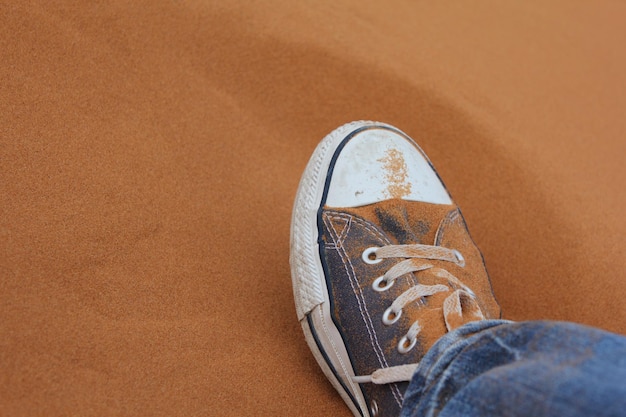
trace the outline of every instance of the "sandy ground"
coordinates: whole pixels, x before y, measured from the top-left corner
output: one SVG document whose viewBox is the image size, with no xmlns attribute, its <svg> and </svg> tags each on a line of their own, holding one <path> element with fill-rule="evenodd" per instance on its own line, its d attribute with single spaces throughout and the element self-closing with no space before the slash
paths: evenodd
<svg viewBox="0 0 626 417">
<path fill-rule="evenodd" d="M 571 320 L 626 334 L 625 280 L 626 184 L 626 4 L 609 1 L 500 2 L 336 1 L 215 2 L 199 0 L 182 2 L 124 1 L 93 2 L 2 2 L 0 10 L 0 416 L 351 415 L 315 364 L 296 321 L 288 263 L 290 212 L 300 175 L 316 143 L 336 126 L 357 119 L 381 120 L 403 129 L 423 146 L 464 212 L 471 232 L 484 254 L 505 318 Z"/>
</svg>

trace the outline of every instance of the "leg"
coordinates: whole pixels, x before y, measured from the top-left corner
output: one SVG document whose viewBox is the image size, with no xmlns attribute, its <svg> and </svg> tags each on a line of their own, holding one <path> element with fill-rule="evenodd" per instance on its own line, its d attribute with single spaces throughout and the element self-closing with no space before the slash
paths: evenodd
<svg viewBox="0 0 626 417">
<path fill-rule="evenodd" d="M 515 323 L 498 320 L 470 323 L 442 337 L 422 360 L 406 393 L 401 416 L 591 416 L 623 416 L 626 412 L 626 337 L 571 323 L 553 322 L 531 322 Z"/>
<path fill-rule="evenodd" d="M 389 125 L 372 122 L 355 122 L 336 129 L 319 144 L 303 175 L 294 206 L 291 240 L 291 267 L 297 313 L 313 355 L 355 416 L 367 417 L 404 416 L 535 416 L 624 415 L 626 411 L 626 343 L 623 337 L 573 324 L 544 322 L 514 323 L 499 320 L 500 314 L 481 255 L 470 236 L 461 213 L 425 154 L 406 134 Z"/>
</svg>

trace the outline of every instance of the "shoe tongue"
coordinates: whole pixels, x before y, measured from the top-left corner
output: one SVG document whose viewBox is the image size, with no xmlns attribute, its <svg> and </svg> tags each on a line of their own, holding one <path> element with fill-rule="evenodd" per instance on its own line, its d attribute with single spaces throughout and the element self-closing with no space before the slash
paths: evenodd
<svg viewBox="0 0 626 417">
<path fill-rule="evenodd" d="M 393 199 L 361 207 L 342 209 L 377 225 L 394 244 L 419 244 L 434 245 L 438 229 L 442 221 L 451 210 L 456 208 L 452 205 L 436 204 Z"/>
</svg>

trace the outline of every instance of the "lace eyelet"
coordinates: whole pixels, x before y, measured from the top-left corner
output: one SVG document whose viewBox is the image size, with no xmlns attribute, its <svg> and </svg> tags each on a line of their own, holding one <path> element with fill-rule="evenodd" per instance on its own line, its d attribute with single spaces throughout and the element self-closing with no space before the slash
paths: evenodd
<svg viewBox="0 0 626 417">
<path fill-rule="evenodd" d="M 390 288 L 394 283 L 396 281 L 389 281 L 384 278 L 384 276 L 380 276 L 373 282 L 372 287 L 375 291 L 379 292 L 383 292 Z M 383 285 L 380 284 L 385 284 Z"/>
<path fill-rule="evenodd" d="M 465 265 L 465 260 L 463 256 L 458 250 L 454 249 L 453 248 L 453 252 L 457 260 L 456 264 L 459 266 L 464 267 Z"/>
<path fill-rule="evenodd" d="M 376 251 L 380 248 L 376 247 L 372 247 L 365 249 L 362 254 L 362 260 L 366 263 L 371 265 L 373 264 L 377 264 L 383 261 L 381 260 L 383 259 L 378 259 L 376 256 Z"/>
<path fill-rule="evenodd" d="M 410 351 L 416 345 L 417 339 L 417 338 L 410 339 L 405 335 L 399 342 L 397 347 L 398 351 L 402 354 L 404 354 Z"/>
<path fill-rule="evenodd" d="M 379 408 L 378 404 L 376 400 L 373 400 L 370 405 L 370 412 L 372 417 L 377 417 L 379 413 Z"/>
<path fill-rule="evenodd" d="M 389 307 L 383 314 L 382 320 L 385 325 L 389 325 L 393 324 L 398 321 L 402 314 L 402 310 L 397 311 L 393 311 L 391 307 Z"/>
</svg>

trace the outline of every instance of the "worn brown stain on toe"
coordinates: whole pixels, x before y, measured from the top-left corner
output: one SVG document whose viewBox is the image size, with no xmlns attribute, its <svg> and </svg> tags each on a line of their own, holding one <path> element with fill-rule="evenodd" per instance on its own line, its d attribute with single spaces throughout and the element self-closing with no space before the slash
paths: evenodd
<svg viewBox="0 0 626 417">
<path fill-rule="evenodd" d="M 400 199 L 407 196 L 411 193 L 411 183 L 407 181 L 408 176 L 406 163 L 401 153 L 395 149 L 388 149 L 386 152 L 386 156 L 378 160 L 378 161 L 383 163 L 386 179 L 389 185 L 385 191 L 386 197 L 390 199 Z"/>
</svg>

